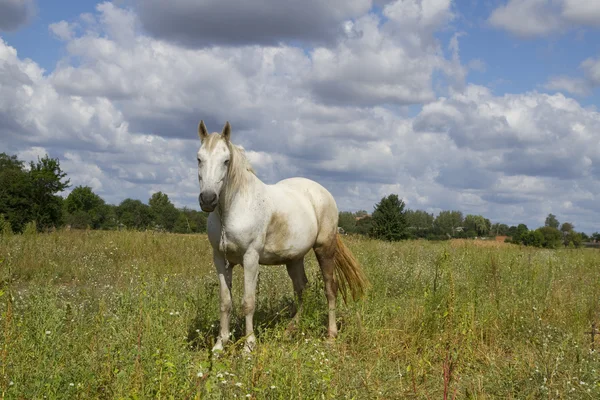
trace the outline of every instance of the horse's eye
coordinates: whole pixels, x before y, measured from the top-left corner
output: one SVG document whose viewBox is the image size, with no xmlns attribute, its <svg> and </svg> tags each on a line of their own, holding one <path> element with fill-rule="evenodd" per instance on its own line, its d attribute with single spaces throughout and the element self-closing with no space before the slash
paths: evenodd
<svg viewBox="0 0 600 400">
<path fill-rule="evenodd" d="M 231 160 L 225 160 L 224 163 L 225 166 L 228 166 L 230 161 Z"/>
</svg>

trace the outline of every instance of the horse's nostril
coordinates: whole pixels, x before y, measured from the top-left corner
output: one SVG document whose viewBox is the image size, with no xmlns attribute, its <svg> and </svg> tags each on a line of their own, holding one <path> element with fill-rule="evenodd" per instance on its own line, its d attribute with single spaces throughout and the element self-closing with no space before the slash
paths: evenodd
<svg viewBox="0 0 600 400">
<path fill-rule="evenodd" d="M 206 191 L 200 193 L 200 202 L 206 204 L 214 204 L 216 201 L 216 193 L 212 191 Z"/>
</svg>

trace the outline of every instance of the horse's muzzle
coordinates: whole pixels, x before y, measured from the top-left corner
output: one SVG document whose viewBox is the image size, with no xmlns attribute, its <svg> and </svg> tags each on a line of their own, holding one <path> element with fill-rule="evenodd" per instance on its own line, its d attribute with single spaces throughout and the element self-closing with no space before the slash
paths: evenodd
<svg viewBox="0 0 600 400">
<path fill-rule="evenodd" d="M 199 199 L 199 203 L 202 210 L 206 212 L 213 212 L 216 207 L 218 203 L 218 198 L 215 192 L 210 191 L 200 192 Z"/>
</svg>

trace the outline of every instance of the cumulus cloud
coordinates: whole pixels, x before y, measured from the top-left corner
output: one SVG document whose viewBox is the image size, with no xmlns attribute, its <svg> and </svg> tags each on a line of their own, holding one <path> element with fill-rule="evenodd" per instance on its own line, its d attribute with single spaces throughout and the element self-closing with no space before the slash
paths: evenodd
<svg viewBox="0 0 600 400">
<path fill-rule="evenodd" d="M 493 10 L 488 20 L 491 25 L 497 28 L 505 30 L 520 37 L 529 38 L 543 36 L 567 30 L 576 26 L 583 26 L 600 27 L 600 3 L 595 1 L 581 0 L 511 0 Z"/>
<path fill-rule="evenodd" d="M 333 192 L 341 210 L 368 209 L 388 193 L 398 193 L 410 207 L 435 212 L 445 209 L 458 209 L 507 223 L 526 222 L 533 226 L 551 211 L 563 218 L 583 212 L 580 221 L 593 221 L 589 201 L 600 193 L 600 146 L 594 136 L 600 127 L 600 115 L 562 94 L 548 95 L 534 92 L 496 96 L 487 87 L 463 84 L 466 69 L 460 62 L 459 33 L 443 44 L 435 34 L 453 19 L 450 2 L 443 0 L 406 1 L 381 3 L 384 20 L 375 15 L 360 15 L 344 26 L 344 33 L 333 43 L 305 49 L 286 44 L 269 45 L 192 47 L 138 33 L 142 18 L 135 9 L 120 8 L 112 3 L 101 3 L 94 14 L 86 14 L 74 21 L 57 22 L 48 29 L 64 43 L 67 55 L 49 74 L 31 60 L 20 58 L 15 49 L 0 40 L 0 136 L 7 150 L 30 158 L 44 150 L 60 159 L 74 185 L 88 185 L 110 202 L 116 203 L 129 196 L 147 201 L 152 192 L 163 190 L 180 206 L 196 206 L 198 190 L 195 159 L 198 120 L 204 119 L 210 131 L 220 131 L 225 121 L 231 121 L 233 142 L 242 145 L 261 179 L 270 184 L 290 176 L 304 176 L 317 180 Z M 431 89 L 431 77 L 437 70 L 447 74 L 450 87 L 442 98 Z M 416 104 L 427 102 L 414 118 L 405 116 L 385 103 Z M 587 63 L 590 80 L 595 70 L 593 60 Z M 442 47 L 449 49 L 450 58 L 444 58 Z"/>
<path fill-rule="evenodd" d="M 313 70 L 309 78 L 314 94 L 324 102 L 365 106 L 387 103 L 404 104 L 417 104 L 432 101 L 436 97 L 431 84 L 432 74 L 438 70 L 444 72 L 451 80 L 457 78 L 460 83 L 464 80 L 464 72 L 458 59 L 448 60 L 444 58 L 440 44 L 434 35 L 437 31 L 446 27 L 448 22 L 453 19 L 450 0 L 405 0 L 387 4 L 383 9 L 384 22 L 373 13 L 347 23 L 345 38 L 332 48 L 318 47 L 312 53 Z M 458 54 L 458 38 L 456 35 L 449 44 L 453 54 Z"/>
<path fill-rule="evenodd" d="M 579 69 L 583 71 L 583 77 L 555 76 L 550 78 L 549 81 L 542 86 L 549 90 L 563 91 L 580 96 L 585 96 L 590 94 L 596 87 L 600 86 L 600 58 L 588 58 L 581 63 Z"/>
<path fill-rule="evenodd" d="M 35 15 L 35 6 L 33 0 L 0 0 L 0 31 L 15 31 L 30 20 Z"/>
</svg>

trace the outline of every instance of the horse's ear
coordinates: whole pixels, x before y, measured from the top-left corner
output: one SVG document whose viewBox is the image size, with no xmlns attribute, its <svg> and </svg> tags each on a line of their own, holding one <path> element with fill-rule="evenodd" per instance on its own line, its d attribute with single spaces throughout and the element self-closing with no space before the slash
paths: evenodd
<svg viewBox="0 0 600 400">
<path fill-rule="evenodd" d="M 222 131 L 222 135 L 226 141 L 230 141 L 231 127 L 229 122 L 227 121 Z"/>
<path fill-rule="evenodd" d="M 198 129 L 199 136 L 202 141 L 208 137 L 208 132 L 204 123 L 202 119 L 199 124 Z"/>
</svg>

